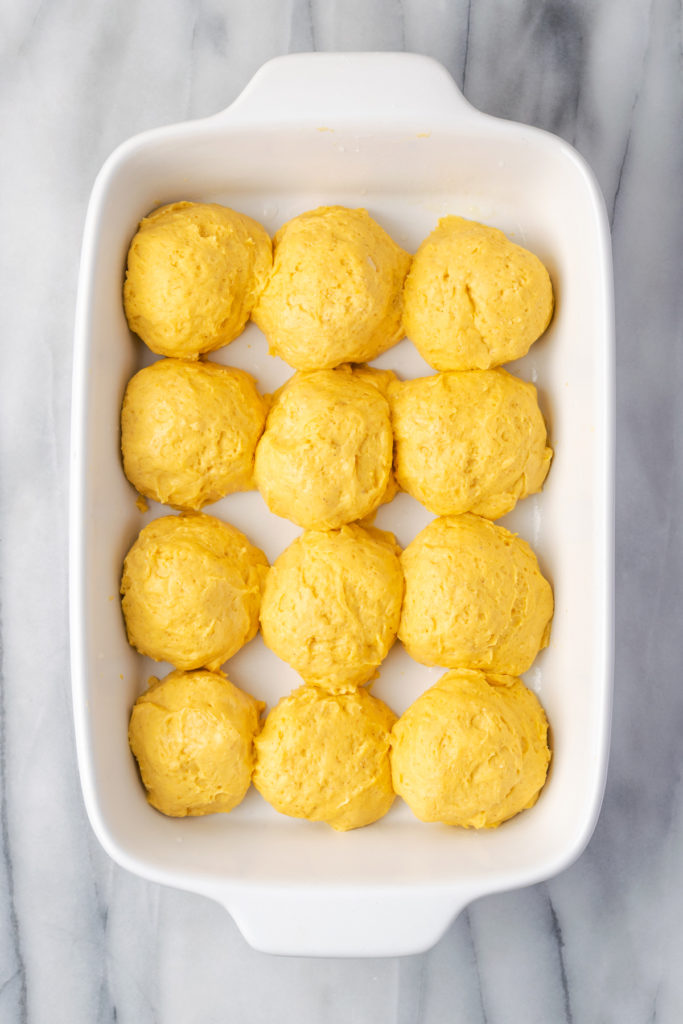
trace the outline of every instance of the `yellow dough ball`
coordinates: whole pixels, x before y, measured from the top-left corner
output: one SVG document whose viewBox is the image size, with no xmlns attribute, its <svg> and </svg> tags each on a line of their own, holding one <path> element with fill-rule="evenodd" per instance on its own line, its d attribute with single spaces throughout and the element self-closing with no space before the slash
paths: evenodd
<svg viewBox="0 0 683 1024">
<path fill-rule="evenodd" d="M 218 204 L 178 202 L 158 208 L 142 220 L 130 246 L 124 288 L 124 304 L 129 326 L 152 351 L 161 355 L 193 358 L 228 344 L 241 333 L 268 275 L 272 261 L 271 240 L 264 228 L 250 217 Z"/>
<path fill-rule="evenodd" d="M 513 508 L 518 500 L 541 490 L 553 453 L 546 443 L 546 428 L 538 405 L 535 387 L 499 369 L 482 371 L 448 372 L 395 384 L 390 389 L 395 445 L 395 473 L 399 485 L 436 515 L 454 515 L 469 511 L 493 519 L 503 516 Z"/>
<path fill-rule="evenodd" d="M 535 803 L 545 782 L 550 756 L 547 740 L 548 725 L 544 711 L 535 695 L 518 680 L 510 676 L 488 675 L 475 670 L 456 669 L 447 673 L 407 709 L 392 731 L 392 774 L 394 788 L 420 820 L 474 828 L 495 827 Z"/>
<path fill-rule="evenodd" d="M 350 369 L 354 377 L 373 385 L 383 396 L 388 402 L 390 386 L 398 380 L 396 375 L 391 369 L 384 370 L 362 364 L 338 367 L 339 371 Z M 399 490 L 393 470 L 393 463 L 386 489 L 380 501 L 380 505 L 390 502 L 395 496 Z M 374 518 L 375 508 L 363 519 L 367 522 Z"/>
<path fill-rule="evenodd" d="M 335 206 L 321 208 L 302 214 L 285 224 L 275 235 L 272 273 L 252 315 L 268 339 L 270 351 L 298 369 L 307 370 L 335 367 L 345 362 L 363 362 L 374 358 L 402 338 L 402 288 L 411 259 L 369 215 L 366 210 Z"/>
<path fill-rule="evenodd" d="M 500 230 L 454 216 L 440 219 L 437 227 L 418 249 L 406 281 L 404 295 L 404 328 L 426 362 L 438 370 L 486 369 L 522 357 L 548 326 L 553 310 L 553 290 L 547 270 L 534 254 L 510 241 Z"/>
<path fill-rule="evenodd" d="M 389 756 L 390 732 L 397 717 L 385 704 L 361 689 L 346 693 L 332 693 L 314 686 L 304 686 L 281 700 L 268 716 L 262 731 L 255 741 L 256 759 L 253 782 L 264 798 L 279 812 L 294 817 L 326 822 L 339 832 L 371 824 L 386 814 L 394 800 Z"/>
<path fill-rule="evenodd" d="M 139 652 L 157 661 L 168 661 L 178 669 L 217 669 L 256 634 L 262 589 L 268 567 L 266 556 L 233 526 L 200 512 L 157 518 L 143 529 L 125 558 L 121 585 L 122 605 L 129 641 Z"/>
<path fill-rule="evenodd" d="M 380 369 L 376 367 L 363 364 L 355 364 L 337 367 L 338 371 L 351 372 L 354 378 L 361 380 L 373 385 L 388 401 L 390 387 L 398 381 L 396 374 L 391 369 Z"/>
<path fill-rule="evenodd" d="M 130 719 L 129 744 L 138 764 L 150 804 L 164 814 L 178 817 L 230 811 L 242 801 L 250 785 L 254 761 L 253 740 L 259 729 L 259 715 L 265 705 L 233 685 L 224 675 L 205 671 L 186 672 L 173 671 L 162 680 L 152 678 L 150 688 L 136 700 Z"/>
<path fill-rule="evenodd" d="M 553 608 L 552 588 L 540 571 L 536 557 L 527 543 L 505 529 L 477 516 L 465 514 L 434 520 L 420 532 L 402 554 L 401 561 L 405 577 L 405 595 L 398 636 L 411 656 L 422 664 L 483 669 L 515 676 L 528 670 L 540 649 L 548 645 Z"/>
<path fill-rule="evenodd" d="M 396 639 L 403 593 L 403 579 L 399 557 L 400 550 L 392 534 L 352 524 L 333 531 L 306 531 L 276 559 L 267 577 L 260 613 L 262 636 L 267 646 L 308 681 L 330 689 L 347 689 L 368 682 Z"/>
<path fill-rule="evenodd" d="M 275 395 L 263 435 L 256 449 L 254 479 L 271 512 L 311 529 L 333 529 L 368 515 L 387 499 L 392 477 L 392 430 L 388 403 L 376 381 L 345 366 L 338 369 L 296 373 Z"/>
<path fill-rule="evenodd" d="M 124 397 L 121 416 L 121 443 L 125 475 L 137 490 L 148 498 L 183 509 L 198 509 L 230 493 L 253 488 L 253 465 L 255 448 L 264 427 L 267 409 L 264 399 L 259 395 L 252 377 L 244 371 L 212 363 L 186 360 L 162 359 L 137 373 L 129 382 Z"/>
</svg>

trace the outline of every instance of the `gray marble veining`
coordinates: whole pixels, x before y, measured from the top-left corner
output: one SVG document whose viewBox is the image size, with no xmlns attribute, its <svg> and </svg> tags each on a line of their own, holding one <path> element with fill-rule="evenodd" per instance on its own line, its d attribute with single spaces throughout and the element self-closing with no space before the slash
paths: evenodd
<svg viewBox="0 0 683 1024">
<path fill-rule="evenodd" d="M 0 612 L 2 617 L 2 686 L 0 706 L 0 1022 L 48 1022 L 312 1022 L 557 1024 L 679 1024 L 683 1010 L 683 844 L 681 617 L 683 602 L 683 407 L 678 394 L 682 378 L 683 89 L 681 75 L 681 5 L 673 0 L 402 0 L 206 0 L 194 3 L 9 0 L 0 7 L 2 299 Z M 149 127 L 211 113 L 229 104 L 260 64 L 279 53 L 312 49 L 415 50 L 442 60 L 475 106 L 490 113 L 546 127 L 576 145 L 595 169 L 606 198 L 613 228 L 617 311 L 617 645 L 613 747 L 605 803 L 594 838 L 577 864 L 545 885 L 480 900 L 459 917 L 433 951 L 403 960 L 323 961 L 272 958 L 251 951 L 221 907 L 199 898 L 151 885 L 120 870 L 101 851 L 85 818 L 77 775 L 70 706 L 66 603 L 66 497 L 72 325 L 80 238 L 89 189 L 102 161 L 121 140 Z"/>
</svg>

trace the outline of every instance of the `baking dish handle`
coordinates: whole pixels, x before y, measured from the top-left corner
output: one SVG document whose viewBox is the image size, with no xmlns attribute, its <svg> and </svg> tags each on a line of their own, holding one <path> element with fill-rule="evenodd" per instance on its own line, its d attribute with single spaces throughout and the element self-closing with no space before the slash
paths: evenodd
<svg viewBox="0 0 683 1024">
<path fill-rule="evenodd" d="M 393 118 L 400 119 L 403 125 L 414 115 L 418 128 L 425 125 L 425 111 L 431 120 L 461 121 L 478 113 L 465 99 L 446 69 L 437 60 L 418 54 L 400 53 L 314 53 L 292 54 L 273 59 L 260 68 L 231 106 L 216 115 L 216 119 L 254 123 L 313 122 L 321 129 L 330 128 L 352 117 L 357 125 L 360 111 L 363 122 L 377 120 L 385 123 Z"/>
<path fill-rule="evenodd" d="M 234 890 L 228 893 L 204 892 L 225 906 L 244 937 L 253 948 L 266 953 L 318 957 L 383 957 L 409 955 L 429 949 L 438 941 L 451 923 L 475 895 L 436 890 L 425 887 L 399 887 L 390 886 L 360 890 L 277 887 Z"/>
</svg>

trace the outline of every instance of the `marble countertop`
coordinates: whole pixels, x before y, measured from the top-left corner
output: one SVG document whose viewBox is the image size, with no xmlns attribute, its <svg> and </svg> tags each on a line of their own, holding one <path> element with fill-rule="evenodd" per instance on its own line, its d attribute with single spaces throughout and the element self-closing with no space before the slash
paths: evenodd
<svg viewBox="0 0 683 1024">
<path fill-rule="evenodd" d="M 0 1022 L 48 1022 L 302 1022 L 568 1024 L 679 1024 L 683 1010 L 683 688 L 681 681 L 683 535 L 677 513 L 683 505 L 681 283 L 683 162 L 680 4 L 670 0 L 587 0 L 497 4 L 492 0 L 271 0 L 182 3 L 27 0 L 2 12 L 2 297 L 0 610 L 2 617 L 0 731 Z M 75 761 L 68 659 L 66 513 L 72 332 L 80 239 L 89 192 L 98 168 L 117 143 L 146 128 L 208 114 L 227 106 L 265 59 L 294 50 L 405 50 L 430 54 L 444 63 L 473 104 L 486 112 L 547 128 L 573 143 L 593 166 L 605 195 L 613 232 L 617 323 L 616 677 L 612 755 L 604 805 L 592 842 L 575 865 L 544 885 L 479 900 L 458 918 L 436 947 L 423 955 L 393 960 L 310 960 L 271 957 L 251 951 L 222 907 L 201 898 L 144 882 L 120 869 L 100 849 L 85 816 Z"/>
</svg>

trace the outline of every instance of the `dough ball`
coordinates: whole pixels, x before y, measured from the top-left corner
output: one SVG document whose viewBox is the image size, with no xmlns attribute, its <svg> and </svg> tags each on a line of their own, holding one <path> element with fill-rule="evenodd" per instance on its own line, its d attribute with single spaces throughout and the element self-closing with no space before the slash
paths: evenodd
<svg viewBox="0 0 683 1024">
<path fill-rule="evenodd" d="M 271 351 L 296 368 L 306 370 L 333 368 L 345 362 L 361 362 L 373 359 L 403 337 L 402 318 L 402 288 L 411 259 L 369 215 L 366 210 L 335 206 L 321 208 L 302 214 L 285 224 L 274 237 L 273 270 L 253 313 L 253 318 L 267 337 Z"/>
<path fill-rule="evenodd" d="M 407 334 L 425 360 L 437 370 L 487 369 L 524 356 L 534 341 L 546 330 L 553 312 L 552 285 L 546 268 L 534 254 L 513 243 L 500 230 L 450 215 L 440 220 L 437 227 L 420 246 L 407 277 L 404 294 L 404 325 Z"/>
<path fill-rule="evenodd" d="M 294 817 L 326 822 L 339 832 L 370 824 L 385 815 L 394 800 L 389 755 L 390 731 L 397 718 L 385 704 L 361 689 L 346 693 L 332 693 L 313 686 L 304 686 L 282 699 L 267 717 L 263 730 L 255 742 L 257 760 L 252 781 L 264 798 L 279 812 Z"/>
<path fill-rule="evenodd" d="M 398 381 L 396 374 L 391 369 L 380 369 L 376 367 L 363 364 L 338 367 L 339 370 L 347 372 L 351 371 L 353 377 L 371 384 L 388 400 L 390 387 Z"/>
<path fill-rule="evenodd" d="M 338 369 L 296 373 L 276 394 L 255 456 L 255 479 L 261 494 L 272 512 L 309 529 L 333 529 L 368 515 L 386 498 L 392 475 L 392 432 L 388 402 L 375 382 L 347 366 Z"/>
<path fill-rule="evenodd" d="M 228 344 L 241 333 L 268 275 L 272 261 L 271 239 L 263 227 L 247 216 L 217 204 L 179 202 L 158 208 L 142 220 L 130 246 L 124 290 L 124 304 L 129 326 L 152 351 L 161 355 L 193 358 Z"/>
<path fill-rule="evenodd" d="M 399 485 L 436 515 L 454 515 L 469 511 L 495 520 L 510 511 L 520 498 L 541 491 L 553 453 L 546 443 L 546 429 L 538 404 L 534 386 L 498 369 L 484 371 L 448 372 L 393 385 L 390 390 L 395 441 L 395 472 Z"/>
<path fill-rule="evenodd" d="M 148 498 L 183 509 L 198 509 L 231 493 L 253 487 L 253 463 L 256 444 L 263 430 L 267 410 L 265 401 L 258 393 L 253 379 L 247 372 L 211 363 L 186 360 L 162 359 L 137 373 L 128 384 L 123 402 L 121 418 L 123 464 L 126 475 L 135 488 Z"/>
<path fill-rule="evenodd" d="M 552 588 L 540 571 L 536 557 L 527 543 L 505 529 L 477 516 L 465 515 L 435 519 L 417 535 L 401 556 L 405 579 L 405 596 L 398 635 L 411 657 L 422 664 L 483 669 L 517 676 L 528 670 L 541 648 L 547 646 L 553 610 Z"/>
<path fill-rule="evenodd" d="M 217 669 L 256 634 L 262 589 L 268 565 L 265 555 L 233 526 L 200 512 L 158 518 L 144 527 L 125 558 L 121 585 L 122 605 L 129 641 L 140 653 L 158 661 L 167 661 L 179 669 Z"/>
<path fill-rule="evenodd" d="M 545 782 L 550 756 L 547 740 L 548 725 L 544 711 L 535 695 L 518 680 L 509 676 L 486 675 L 478 671 L 457 669 L 448 672 L 412 704 L 395 725 L 392 734 L 392 774 L 395 791 L 406 801 L 419 820 L 475 828 L 494 827 L 534 804 Z"/>
<path fill-rule="evenodd" d="M 306 531 L 281 554 L 268 573 L 260 612 L 262 636 L 267 646 L 292 667 L 307 681 L 331 689 L 347 689 L 368 682 L 394 642 L 399 622 L 403 592 L 403 579 L 399 557 L 400 550 L 392 534 L 352 524 L 333 531 Z"/>
<path fill-rule="evenodd" d="M 147 691 L 138 698 L 132 711 L 129 728 L 130 747 L 138 762 L 143 784 L 147 790 L 149 803 L 164 814 L 178 817 L 230 811 L 241 802 L 249 788 L 254 761 L 253 740 L 259 729 L 259 715 L 265 705 L 233 685 L 224 675 L 206 671 L 185 672 L 173 671 L 162 680 L 153 678 Z"/>
<path fill-rule="evenodd" d="M 390 386 L 398 380 L 396 374 L 390 369 L 385 370 L 363 364 L 350 366 L 354 378 L 368 382 L 377 388 L 388 402 Z M 379 505 L 390 502 L 400 490 L 393 472 L 393 463 L 390 471 L 388 483 Z M 375 516 L 376 508 L 364 518 L 365 522 L 371 521 Z M 337 369 L 349 369 L 349 367 L 340 367 Z"/>
</svg>

